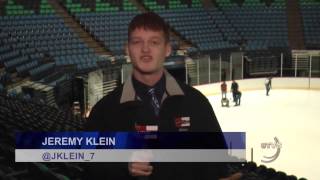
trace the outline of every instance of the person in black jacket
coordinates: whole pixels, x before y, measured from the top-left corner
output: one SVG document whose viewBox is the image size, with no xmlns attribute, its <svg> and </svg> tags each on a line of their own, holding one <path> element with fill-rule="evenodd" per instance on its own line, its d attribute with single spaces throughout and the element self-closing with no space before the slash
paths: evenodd
<svg viewBox="0 0 320 180">
<path fill-rule="evenodd" d="M 231 85 L 231 91 L 233 95 L 233 101 L 236 102 L 237 98 L 237 93 L 239 90 L 239 85 L 238 84 L 234 79 Z"/>
<path fill-rule="evenodd" d="M 169 31 L 167 26 L 161 17 L 154 13 L 150 12 L 138 15 L 129 23 L 127 52 L 131 60 L 133 67 L 133 73 L 124 84 L 118 87 L 108 95 L 102 98 L 93 108 L 85 127 L 85 130 L 96 131 L 139 131 L 141 126 L 149 126 L 156 127 L 155 130 L 162 132 L 175 132 L 179 131 L 202 132 L 221 132 L 221 129 L 209 101 L 197 90 L 177 80 L 168 73 L 163 66 L 164 61 L 171 53 L 171 47 L 169 41 Z M 226 167 L 220 163 L 186 163 L 170 162 L 155 163 L 147 162 L 131 162 L 129 163 L 87 163 L 88 175 L 89 179 L 95 179 L 101 177 L 105 179 L 118 180 L 126 180 L 143 179 L 154 180 L 167 179 L 171 180 L 175 179 L 192 180 L 200 179 L 202 180 L 217 179 L 226 176 Z M 177 123 L 177 119 L 183 117 L 187 119 L 188 123 Z M 226 145 L 222 134 L 219 142 L 222 148 Z M 231 177 L 237 179 L 239 175 Z"/>
<path fill-rule="evenodd" d="M 266 96 L 269 96 L 269 92 L 272 86 L 272 77 L 271 76 L 265 79 L 266 94 Z"/>
</svg>

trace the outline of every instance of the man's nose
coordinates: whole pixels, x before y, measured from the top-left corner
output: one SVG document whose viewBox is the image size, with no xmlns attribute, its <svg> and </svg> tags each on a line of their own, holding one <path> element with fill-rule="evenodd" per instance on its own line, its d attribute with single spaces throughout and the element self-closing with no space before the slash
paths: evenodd
<svg viewBox="0 0 320 180">
<path fill-rule="evenodd" d="M 149 44 L 147 43 L 143 43 L 142 50 L 143 52 L 147 52 L 151 49 L 149 49 Z"/>
</svg>

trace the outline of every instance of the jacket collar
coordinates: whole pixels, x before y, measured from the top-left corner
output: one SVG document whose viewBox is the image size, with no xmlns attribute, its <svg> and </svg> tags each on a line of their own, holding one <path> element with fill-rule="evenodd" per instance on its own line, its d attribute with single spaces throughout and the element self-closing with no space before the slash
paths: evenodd
<svg viewBox="0 0 320 180">
<path fill-rule="evenodd" d="M 179 85 L 175 79 L 165 70 L 164 69 L 164 74 L 166 78 L 166 93 L 164 94 L 164 98 L 162 99 L 163 101 L 165 97 L 169 96 L 180 95 L 184 95 L 184 93 Z M 133 86 L 132 79 L 133 78 L 128 78 L 125 82 L 123 86 L 123 89 L 122 94 L 120 99 L 120 103 L 124 103 L 130 101 L 134 101 L 136 96 L 136 93 Z"/>
</svg>

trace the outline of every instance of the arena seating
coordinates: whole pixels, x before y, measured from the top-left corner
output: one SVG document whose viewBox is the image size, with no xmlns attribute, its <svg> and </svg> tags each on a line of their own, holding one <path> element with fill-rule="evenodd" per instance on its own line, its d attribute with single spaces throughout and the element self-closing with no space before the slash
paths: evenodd
<svg viewBox="0 0 320 180">
<path fill-rule="evenodd" d="M 124 55 L 124 45 L 127 40 L 127 28 L 128 24 L 132 17 L 138 13 L 137 8 L 129 1 L 123 1 L 123 4 L 119 4 L 120 1 L 115 1 L 116 3 L 103 2 L 99 0 L 87 2 L 85 5 L 93 9 L 89 11 L 83 11 L 78 7 L 74 8 L 73 6 L 78 4 L 67 0 L 63 2 L 63 4 L 69 12 L 73 14 L 84 28 L 88 31 L 94 36 L 97 41 L 102 42 L 104 46 L 108 49 L 115 55 Z M 120 7 L 124 11 L 119 11 Z M 81 0 L 79 4 L 80 5 Z"/>
<path fill-rule="evenodd" d="M 69 112 L 60 110 L 47 105 L 8 96 L 1 94 L 0 97 L 0 134 L 1 138 L 0 143 L 0 179 L 43 179 L 47 178 L 52 179 L 76 179 L 81 177 L 83 170 L 80 166 L 74 163 L 28 163 L 14 163 L 15 132 L 32 131 L 77 131 L 81 130 L 84 122 L 84 119 L 74 119 Z"/>
<path fill-rule="evenodd" d="M 125 42 L 127 42 L 127 29 L 130 19 L 135 15 L 139 13 L 136 11 L 118 11 L 114 12 L 97 12 L 76 14 L 76 16 L 86 29 L 99 41 L 103 43 L 105 47 L 106 47 L 112 52 L 116 55 L 123 55 L 124 53 Z"/>
<path fill-rule="evenodd" d="M 226 17 L 235 28 L 236 28 L 240 35 L 245 41 L 245 50 L 256 50 L 267 49 L 270 47 L 288 47 L 288 32 L 285 8 L 285 0 L 276 0 L 269 6 L 267 6 L 263 3 L 258 0 L 246 0 L 240 7 L 237 3 L 226 0 L 217 0 L 218 6 Z"/>
<path fill-rule="evenodd" d="M 223 11 L 221 11 L 216 7 L 210 7 L 212 8 L 208 8 L 207 10 L 211 18 L 214 22 L 216 24 L 216 28 L 220 29 L 220 30 L 224 37 L 226 39 L 230 42 L 237 43 L 237 45 L 242 45 L 243 41 L 244 43 L 244 38 L 239 31 L 235 26 L 234 23 L 233 25 Z"/>
<path fill-rule="evenodd" d="M 2 4 L 5 11 L 4 16 L 0 16 L 0 35 L 1 39 L 0 50 L 0 68 L 2 68 L 1 77 L 1 83 L 4 88 L 8 85 L 21 81 L 31 80 L 40 82 L 55 88 L 49 98 L 46 102 L 53 102 L 49 104 L 57 104 L 53 100 L 62 99 L 53 96 L 58 96 L 62 89 L 71 89 L 67 88 L 71 82 L 70 74 L 84 72 L 97 68 L 97 61 L 107 59 L 100 57 L 79 38 L 79 35 L 66 25 L 63 18 L 56 13 L 52 6 L 47 0 L 30 1 L 9 0 Z M 58 71 L 66 73 L 54 73 Z"/>
<path fill-rule="evenodd" d="M 191 41 L 200 51 L 206 51 L 216 49 L 231 48 L 235 47 L 229 42 L 224 40 L 222 34 L 216 27 L 214 23 L 210 18 L 206 12 L 201 8 L 191 8 L 187 9 L 175 9 L 161 10 L 156 12 L 161 16 L 177 31 L 186 39 Z"/>
<path fill-rule="evenodd" d="M 144 4 L 147 9 L 153 10 L 165 19 L 173 29 L 179 33 L 183 38 L 191 42 L 193 46 L 202 52 L 213 50 L 226 49 L 231 48 L 235 48 L 238 46 L 233 42 L 227 40 L 224 35 L 219 28 L 208 12 L 202 7 L 200 1 L 195 0 L 188 3 L 183 3 L 179 1 L 167 1 L 167 4 L 160 5 L 156 4 L 151 4 L 150 1 L 145 1 Z"/>
<path fill-rule="evenodd" d="M 315 49 L 319 49 L 320 47 L 320 30 L 319 32 L 320 26 L 320 13 L 319 15 L 320 9 L 320 1 L 312 0 L 300 0 L 300 7 L 303 19 L 303 24 L 305 39 L 306 46 L 311 49 L 313 48 Z"/>
<path fill-rule="evenodd" d="M 66 65 L 74 65 L 78 70 L 93 68 L 97 67 L 95 62 L 99 60 L 99 57 L 93 53 L 93 49 L 89 49 L 85 43 L 80 40 L 76 33 L 72 32 L 72 30 L 65 25 L 63 19 L 56 15 L 55 14 L 53 8 L 48 4 L 47 0 L 41 0 L 40 4 L 32 2 L 22 5 L 16 5 L 14 0 L 7 1 L 6 10 L 7 16 L 1 16 L 0 18 L 2 37 L 5 37 L 3 42 L 11 42 L 11 48 L 9 45 L 2 47 L 3 51 L 11 50 L 10 53 L 2 54 L 1 62 L 6 61 L 5 66 L 9 68 L 17 68 L 19 75 L 22 70 L 26 70 L 35 66 L 39 66 L 43 65 L 39 61 L 35 62 L 33 57 L 28 57 L 34 54 L 45 54 L 51 57 L 55 65 L 60 66 L 61 64 Z M 31 75 L 39 71 L 47 69 L 47 67 L 53 66 L 50 64 L 33 71 L 28 71 Z M 84 56 L 78 56 L 75 61 L 64 61 L 68 56 L 79 55 L 79 54 Z M 25 7 L 31 4 L 32 7 L 37 6 L 37 8 L 32 10 L 32 13 L 26 13 Z M 3 60 L 4 58 L 11 59 L 10 60 Z M 20 68 L 16 66 L 20 64 Z M 14 56 L 17 59 L 13 59 Z"/>
<path fill-rule="evenodd" d="M 186 48 L 187 52 L 208 52 L 239 48 L 246 51 L 264 50 L 268 51 L 271 48 L 289 48 L 286 11 L 286 4 L 284 0 L 265 1 L 253 0 L 239 1 L 217 0 L 214 5 L 204 9 L 200 0 L 181 1 L 162 1 L 144 0 L 138 2 L 147 10 L 154 11 L 163 16 L 170 26 L 181 38 L 191 42 L 191 47 Z M 63 19 L 59 17 L 47 0 L 40 0 L 29 2 L 17 0 L 7 0 L 4 7 L 6 15 L 0 17 L 1 30 L 0 35 L 3 42 L 0 47 L 0 63 L 10 72 L 17 72 L 18 76 L 38 75 L 34 72 L 56 69 L 62 66 L 73 66 L 76 70 L 93 69 L 97 68 L 96 61 L 102 60 L 85 43 L 80 40 L 76 33 L 66 26 Z M 91 35 L 107 49 L 111 51 L 115 57 L 125 55 L 124 48 L 127 37 L 127 25 L 131 18 L 139 12 L 137 6 L 128 0 L 119 1 L 97 0 L 93 1 L 75 0 L 60 0 L 61 3 Z M 302 0 L 300 1 L 307 47 L 318 47 L 319 30 L 318 23 L 318 10 L 319 2 L 315 0 Z M 179 50 L 179 40 L 172 36 L 171 41 L 175 50 Z M 44 55 L 49 55 L 50 61 L 42 61 Z M 41 57 L 34 58 L 34 54 Z M 38 70 L 32 70 L 39 66 Z"/>
<path fill-rule="evenodd" d="M 51 57 L 54 59 L 56 64 L 59 64 L 61 58 L 71 55 L 85 55 L 93 59 L 89 61 L 87 58 L 78 57 L 79 62 L 65 62 L 68 64 L 85 64 L 89 65 L 85 68 L 96 67 L 95 63 L 99 58 L 94 54 L 92 49 L 90 49 L 78 38 L 76 34 L 72 32 L 69 28 L 65 26 L 63 20 L 56 15 L 52 14 L 50 15 L 46 15 L 6 16 L 2 17 L 3 19 L 1 21 L 3 25 L 2 31 L 7 33 L 8 41 L 12 41 L 10 39 L 12 36 L 15 40 L 14 44 L 17 45 L 12 49 L 16 52 L 12 52 L 16 55 L 23 49 L 25 50 L 30 50 L 31 53 L 37 52 L 49 55 Z M 24 52 L 20 52 L 21 54 Z"/>
</svg>

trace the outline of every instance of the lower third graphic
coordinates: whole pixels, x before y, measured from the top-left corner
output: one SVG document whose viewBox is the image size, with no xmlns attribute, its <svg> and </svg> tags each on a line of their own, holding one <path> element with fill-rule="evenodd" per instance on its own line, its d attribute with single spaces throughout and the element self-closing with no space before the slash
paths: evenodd
<svg viewBox="0 0 320 180">
<path fill-rule="evenodd" d="M 78 160 L 89 161 L 93 159 L 94 157 L 94 153 L 92 152 L 88 153 L 84 152 L 51 152 L 44 152 L 42 155 L 42 160 L 45 161 L 52 161 L 57 160 L 55 161 L 64 160 Z"/>
</svg>

